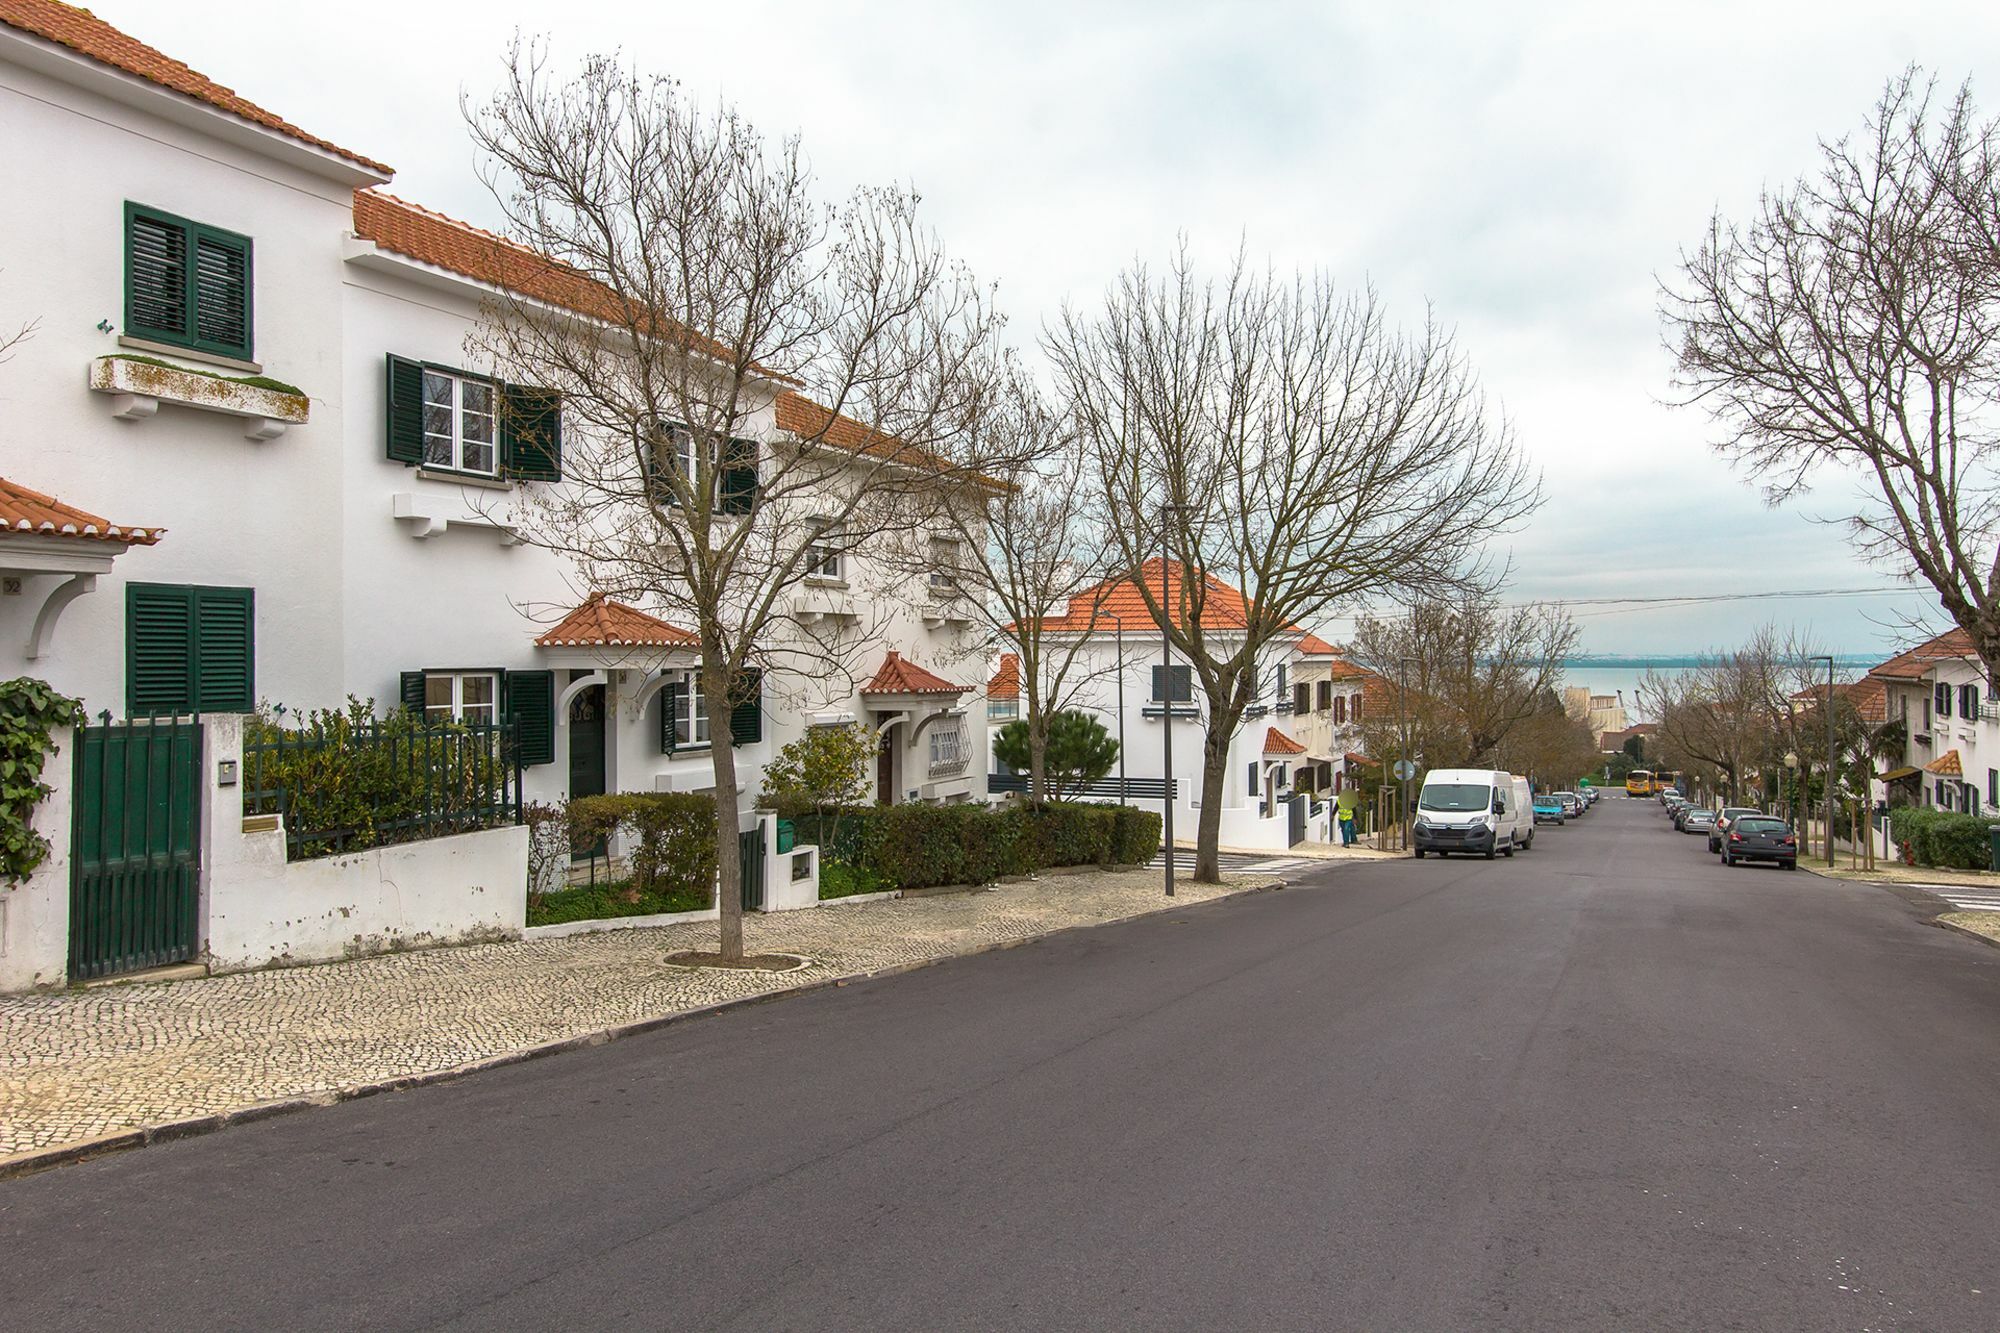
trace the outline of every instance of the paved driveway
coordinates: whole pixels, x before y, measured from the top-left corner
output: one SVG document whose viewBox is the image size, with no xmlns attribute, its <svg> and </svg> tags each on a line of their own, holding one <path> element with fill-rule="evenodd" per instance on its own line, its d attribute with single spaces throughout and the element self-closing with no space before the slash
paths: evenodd
<svg viewBox="0 0 2000 1333">
<path fill-rule="evenodd" d="M 881 982 L 855 984 L 443 1085 L 370 1099 L 0 1184 L 0 1284 L 9 1324 L 25 1328 L 1514 1328 L 1991 1329 L 2000 1315 L 2000 951 L 1921 923 L 1912 907 L 1880 890 L 1765 869 L 1726 871 L 1642 804 L 1608 803 L 1511 860 L 1346 865 L 1300 886 L 1051 939 Z"/>
</svg>

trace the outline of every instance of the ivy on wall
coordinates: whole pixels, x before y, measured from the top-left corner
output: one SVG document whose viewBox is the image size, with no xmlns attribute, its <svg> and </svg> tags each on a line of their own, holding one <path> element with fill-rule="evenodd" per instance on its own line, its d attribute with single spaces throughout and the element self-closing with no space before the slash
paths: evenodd
<svg viewBox="0 0 2000 1333">
<path fill-rule="evenodd" d="M 0 886 L 9 886 L 24 879 L 46 859 L 51 845 L 31 827 L 33 812 L 51 790 L 41 779 L 48 756 L 55 750 L 51 734 L 56 728 L 81 726 L 86 719 L 80 701 L 62 695 L 40 680 L 24 677 L 0 683 Z"/>
</svg>

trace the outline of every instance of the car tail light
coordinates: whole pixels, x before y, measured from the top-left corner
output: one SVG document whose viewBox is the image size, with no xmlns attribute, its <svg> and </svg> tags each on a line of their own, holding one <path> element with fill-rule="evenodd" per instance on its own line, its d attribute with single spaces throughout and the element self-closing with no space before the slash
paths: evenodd
<svg viewBox="0 0 2000 1333">
<path fill-rule="evenodd" d="M 1796 845 L 1797 840 L 1795 835 L 1788 835 L 1783 838 L 1783 844 L 1789 846 Z"/>
<path fill-rule="evenodd" d="M 1739 833 L 1732 832 L 1729 839 L 1733 842 L 1739 842 L 1743 841 L 1743 836 Z"/>
</svg>

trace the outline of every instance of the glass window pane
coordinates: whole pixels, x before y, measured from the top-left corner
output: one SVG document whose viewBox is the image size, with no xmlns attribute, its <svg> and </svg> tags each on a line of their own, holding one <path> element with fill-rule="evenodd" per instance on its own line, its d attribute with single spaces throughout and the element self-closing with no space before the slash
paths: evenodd
<svg viewBox="0 0 2000 1333">
<path fill-rule="evenodd" d="M 461 417 L 461 434 L 464 439 L 471 442 L 491 442 L 493 438 L 493 417 L 468 413 Z"/>
<path fill-rule="evenodd" d="M 488 675 L 469 675 L 462 678 L 461 701 L 468 707 L 477 704 L 490 705 L 495 701 L 496 691 L 495 677 Z"/>
<path fill-rule="evenodd" d="M 423 426 L 425 433 L 450 438 L 453 428 L 453 417 L 449 407 L 435 404 L 427 404 L 424 409 Z"/>
<path fill-rule="evenodd" d="M 493 408 L 493 390 L 491 384 L 485 382 L 470 380 L 460 381 L 461 389 L 461 404 L 464 412 L 491 415 Z"/>
<path fill-rule="evenodd" d="M 453 678 L 447 674 L 432 674 L 425 677 L 425 716 L 431 719 L 449 719 L 453 712 Z"/>
<path fill-rule="evenodd" d="M 437 404 L 450 405 L 453 401 L 453 381 L 450 377 L 431 371 L 425 371 L 423 378 L 423 397 L 426 404 Z"/>
<path fill-rule="evenodd" d="M 428 465 L 447 467 L 453 466 L 452 445 L 450 438 L 430 435 L 426 435 L 424 447 L 424 462 Z"/>
<path fill-rule="evenodd" d="M 494 471 L 494 450 L 491 444 L 474 443 L 469 441 L 464 444 L 463 468 L 468 471 L 483 472 L 489 473 Z"/>
</svg>

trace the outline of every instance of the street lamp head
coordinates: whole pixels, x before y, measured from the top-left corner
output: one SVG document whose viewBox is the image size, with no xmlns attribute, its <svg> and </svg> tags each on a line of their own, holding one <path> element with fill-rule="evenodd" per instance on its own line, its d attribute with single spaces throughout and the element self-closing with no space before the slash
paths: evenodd
<svg viewBox="0 0 2000 1333">
<path fill-rule="evenodd" d="M 1784 764 L 1789 769 L 1796 770 L 1799 765 L 1799 756 L 1794 752 L 1788 751 L 1784 757 Z"/>
</svg>

